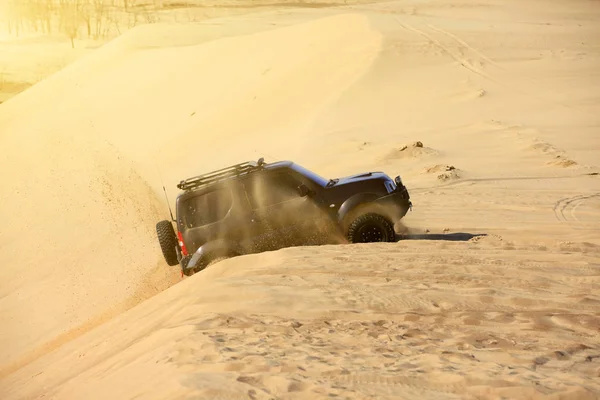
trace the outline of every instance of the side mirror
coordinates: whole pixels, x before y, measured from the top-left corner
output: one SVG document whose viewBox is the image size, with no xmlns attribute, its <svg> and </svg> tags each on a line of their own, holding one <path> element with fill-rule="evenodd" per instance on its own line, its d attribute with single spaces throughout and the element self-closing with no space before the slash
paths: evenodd
<svg viewBox="0 0 600 400">
<path fill-rule="evenodd" d="M 298 192 L 301 197 L 305 197 L 309 195 L 310 193 L 310 189 L 304 184 L 300 184 L 297 189 L 298 189 Z"/>
<path fill-rule="evenodd" d="M 403 183 L 401 178 L 398 174 L 398 176 L 396 176 L 394 180 L 397 186 L 403 186 Z"/>
</svg>

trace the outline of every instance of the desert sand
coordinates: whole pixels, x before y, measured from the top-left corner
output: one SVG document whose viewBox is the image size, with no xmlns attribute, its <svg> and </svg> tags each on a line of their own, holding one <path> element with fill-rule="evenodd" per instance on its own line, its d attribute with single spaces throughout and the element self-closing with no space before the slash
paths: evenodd
<svg viewBox="0 0 600 400">
<path fill-rule="evenodd" d="M 191 23 L 171 22 L 135 27 L 0 105 L 0 327 L 0 399 L 335 399 L 596 399 L 600 397 L 600 53 L 600 8 L 596 1 L 421 1 L 410 0 L 325 8 L 278 8 Z M 398 243 L 299 247 L 225 260 L 187 279 L 163 261 L 154 230 L 155 222 L 169 217 L 163 184 L 173 205 L 178 180 L 210 169 L 263 156 L 269 161 L 290 159 L 329 178 L 368 170 L 403 176 L 415 208 L 404 218 Z"/>
</svg>

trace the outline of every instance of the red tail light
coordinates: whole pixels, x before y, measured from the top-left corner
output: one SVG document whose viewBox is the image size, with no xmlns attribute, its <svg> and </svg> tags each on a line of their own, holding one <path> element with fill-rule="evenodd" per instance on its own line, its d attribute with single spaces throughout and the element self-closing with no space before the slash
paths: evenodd
<svg viewBox="0 0 600 400">
<path fill-rule="evenodd" d="M 181 232 L 178 231 L 177 234 L 179 245 L 181 249 L 183 256 L 187 256 L 188 254 L 187 248 L 186 247 L 183 241 L 183 238 Z"/>
</svg>

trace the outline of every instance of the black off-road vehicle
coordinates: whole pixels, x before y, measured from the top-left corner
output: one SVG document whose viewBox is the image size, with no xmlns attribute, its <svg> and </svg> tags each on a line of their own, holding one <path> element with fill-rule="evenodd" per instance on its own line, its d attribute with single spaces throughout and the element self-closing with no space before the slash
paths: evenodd
<svg viewBox="0 0 600 400">
<path fill-rule="evenodd" d="M 412 207 L 409 194 L 400 177 L 393 179 L 381 172 L 371 172 L 335 179 L 326 179 L 290 161 L 267 163 L 262 158 L 256 162 L 245 162 L 182 181 L 176 186 L 183 191 L 176 199 L 176 219 L 159 221 L 156 226 L 159 242 L 166 261 L 171 267 L 180 263 L 183 274 L 190 275 L 221 259 L 299 245 L 323 244 L 342 241 L 351 243 L 386 242 L 395 240 L 394 226 Z"/>
</svg>

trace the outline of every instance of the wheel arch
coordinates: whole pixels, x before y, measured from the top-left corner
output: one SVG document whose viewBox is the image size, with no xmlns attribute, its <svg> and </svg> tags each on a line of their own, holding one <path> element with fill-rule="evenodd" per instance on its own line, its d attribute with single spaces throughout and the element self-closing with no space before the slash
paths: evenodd
<svg viewBox="0 0 600 400">
<path fill-rule="evenodd" d="M 360 193 L 350 197 L 343 202 L 339 209 L 337 214 L 338 222 L 343 226 L 349 217 L 356 211 L 360 208 L 366 207 L 371 205 L 375 206 L 375 201 L 380 197 L 375 193 Z"/>
<path fill-rule="evenodd" d="M 233 257 L 243 254 L 238 244 L 232 241 L 225 239 L 217 239 L 201 245 L 192 256 L 186 267 L 188 269 L 203 268 L 209 263 L 212 258 L 224 256 Z"/>
</svg>

